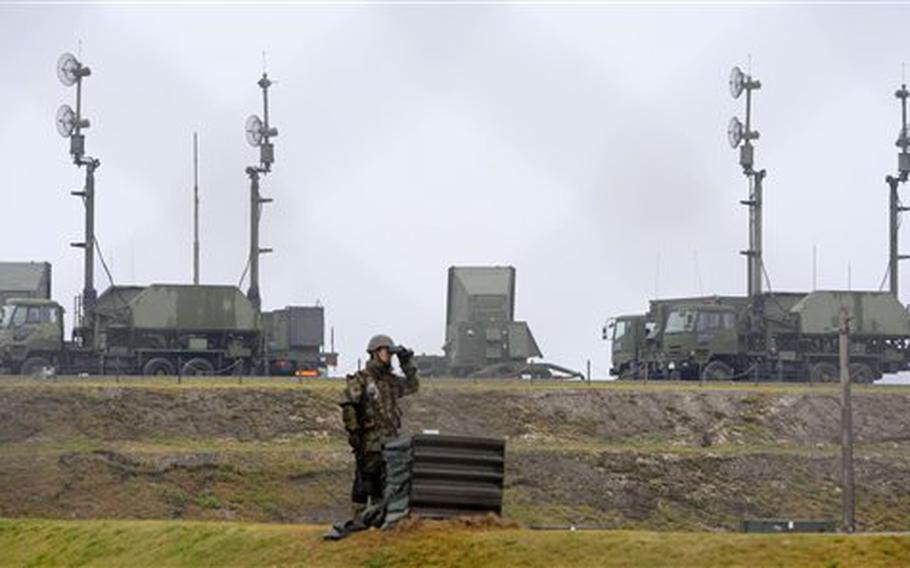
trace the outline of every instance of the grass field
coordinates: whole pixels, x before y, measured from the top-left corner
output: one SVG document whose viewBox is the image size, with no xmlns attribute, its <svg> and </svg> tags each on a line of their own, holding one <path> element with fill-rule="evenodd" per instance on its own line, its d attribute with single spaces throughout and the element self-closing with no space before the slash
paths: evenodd
<svg viewBox="0 0 910 568">
<path fill-rule="evenodd" d="M 74 521 L 0 520 L 0 564 L 11 566 L 304 566 L 312 568 L 337 566 L 379 568 L 387 566 L 415 567 L 482 566 L 809 566 L 905 566 L 910 564 L 910 535 L 761 535 L 619 531 L 536 531 L 515 528 L 471 527 L 461 523 L 432 522 L 402 530 L 361 532 L 342 542 L 326 543 L 319 538 L 325 527 L 306 525 L 278 525 L 166 521 Z"/>
</svg>

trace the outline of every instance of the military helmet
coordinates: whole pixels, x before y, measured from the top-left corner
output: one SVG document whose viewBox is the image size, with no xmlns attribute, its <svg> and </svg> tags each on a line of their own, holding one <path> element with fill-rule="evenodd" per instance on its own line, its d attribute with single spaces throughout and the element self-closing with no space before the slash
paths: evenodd
<svg viewBox="0 0 910 568">
<path fill-rule="evenodd" d="M 391 351 L 395 351 L 395 345 L 394 341 L 389 335 L 379 334 L 374 336 L 368 341 L 367 352 L 372 354 L 376 350 L 382 347 L 386 347 Z"/>
</svg>

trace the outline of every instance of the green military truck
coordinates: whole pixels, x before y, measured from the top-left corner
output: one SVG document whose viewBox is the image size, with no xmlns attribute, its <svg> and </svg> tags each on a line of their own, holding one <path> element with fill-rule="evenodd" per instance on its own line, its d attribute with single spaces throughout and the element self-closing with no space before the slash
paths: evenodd
<svg viewBox="0 0 910 568">
<path fill-rule="evenodd" d="M 323 352 L 324 315 L 322 306 L 292 306 L 260 314 L 244 294 L 235 286 L 154 284 L 150 286 L 112 286 L 97 298 L 94 313 L 94 323 L 90 328 L 78 312 L 73 341 L 64 341 L 64 309 L 54 300 L 30 297 L 9 297 L 0 310 L 0 370 L 10 373 L 36 374 L 45 369 L 67 374 L 212 375 L 217 374 L 294 375 L 309 377 L 326 375 L 327 365 L 334 365 L 336 354 Z"/>
<path fill-rule="evenodd" d="M 319 305 L 315 306 L 290 306 L 262 314 L 262 324 L 264 333 L 269 375 L 311 377 L 325 376 L 329 367 L 337 365 L 337 354 L 323 351 L 325 325 L 324 308 Z"/>
<path fill-rule="evenodd" d="M 238 288 L 232 286 L 154 285 L 145 287 L 115 286 L 105 291 L 97 300 L 93 327 L 89 329 L 77 321 L 74 341 L 64 341 L 63 308 L 52 300 L 25 298 L 10 298 L 3 307 L 0 325 L 0 367 L 11 373 L 33 374 L 50 367 L 61 373 L 174 375 L 204 375 L 222 373 L 246 373 L 261 366 L 262 342 L 260 315 Z"/>
<path fill-rule="evenodd" d="M 910 315 L 892 294 L 880 292 L 818 291 L 809 293 L 763 293 L 754 298 L 725 296 L 686 298 L 652 301 L 647 314 L 622 316 L 610 321 L 604 330 L 604 338 L 611 342 L 613 363 L 610 374 L 623 379 L 690 379 L 713 380 L 759 379 L 825 382 L 838 378 L 838 324 L 841 308 L 845 307 L 852 316 L 850 341 L 851 375 L 856 382 L 872 382 L 885 375 L 910 369 Z"/>
</svg>

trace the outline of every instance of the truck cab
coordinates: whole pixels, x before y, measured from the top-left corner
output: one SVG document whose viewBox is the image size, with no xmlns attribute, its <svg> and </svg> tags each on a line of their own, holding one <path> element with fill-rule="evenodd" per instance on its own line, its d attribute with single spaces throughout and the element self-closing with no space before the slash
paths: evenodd
<svg viewBox="0 0 910 568">
<path fill-rule="evenodd" d="M 611 364 L 610 374 L 623 379 L 637 378 L 639 362 L 641 355 L 640 350 L 645 336 L 645 315 L 623 315 L 608 321 L 603 330 L 603 339 L 611 343 Z"/>
<path fill-rule="evenodd" d="M 53 366 L 63 351 L 63 308 L 53 300 L 26 298 L 11 298 L 0 309 L 0 366 L 10 372 L 26 374 L 34 374 L 46 367 Z"/>
<path fill-rule="evenodd" d="M 663 332 L 663 351 L 662 355 L 668 375 L 675 378 L 726 380 L 732 378 L 735 373 L 735 356 L 739 352 L 736 310 L 729 305 L 702 305 L 676 306 L 668 314 Z"/>
</svg>

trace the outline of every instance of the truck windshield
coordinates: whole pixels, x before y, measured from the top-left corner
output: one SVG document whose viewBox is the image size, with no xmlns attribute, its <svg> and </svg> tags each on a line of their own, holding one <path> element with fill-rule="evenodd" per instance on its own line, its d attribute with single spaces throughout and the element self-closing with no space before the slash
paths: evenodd
<svg viewBox="0 0 910 568">
<path fill-rule="evenodd" d="M 735 328 L 735 316 L 733 312 L 707 311 L 703 311 L 698 314 L 696 329 L 699 333 L 733 329 Z"/>
<path fill-rule="evenodd" d="M 614 331 L 613 339 L 618 340 L 622 338 L 628 331 L 629 327 L 629 322 L 624 320 L 617 320 L 615 324 Z"/>
<path fill-rule="evenodd" d="M 11 314 L 12 314 L 13 306 L 5 305 L 0 308 L 0 328 L 6 327 L 9 323 Z"/>
<path fill-rule="evenodd" d="M 675 310 L 670 313 L 668 317 L 665 329 L 665 333 L 669 334 L 678 333 L 689 332 L 693 331 L 696 319 L 694 311 L 684 310 Z"/>
</svg>

